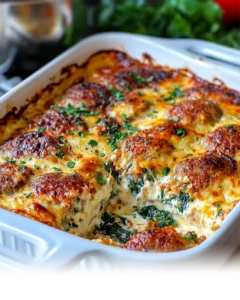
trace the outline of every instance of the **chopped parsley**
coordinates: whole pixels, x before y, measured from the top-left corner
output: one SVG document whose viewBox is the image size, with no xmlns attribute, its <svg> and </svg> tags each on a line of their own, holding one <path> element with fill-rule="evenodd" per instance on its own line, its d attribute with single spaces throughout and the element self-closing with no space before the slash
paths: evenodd
<svg viewBox="0 0 240 300">
<path fill-rule="evenodd" d="M 184 238 L 185 239 L 189 241 L 196 241 L 197 239 L 197 235 L 194 231 L 190 231 L 188 232 L 183 236 Z"/>
<path fill-rule="evenodd" d="M 24 196 L 27 198 L 33 193 L 31 192 L 27 193 L 24 193 Z"/>
<path fill-rule="evenodd" d="M 132 167 L 133 163 L 132 162 L 128 164 L 126 168 L 127 173 L 131 167 Z"/>
<path fill-rule="evenodd" d="M 118 148 L 117 143 L 122 140 L 124 139 L 129 135 L 125 132 L 119 132 L 121 131 L 117 132 L 111 135 L 106 137 L 108 143 L 111 148 L 112 152 L 113 151 Z"/>
<path fill-rule="evenodd" d="M 28 118 L 24 116 L 21 118 L 25 121 L 28 121 Z"/>
<path fill-rule="evenodd" d="M 11 164 L 15 164 L 16 162 L 16 160 L 15 159 L 11 159 L 8 157 L 6 157 L 5 160 Z"/>
<path fill-rule="evenodd" d="M 72 135 L 76 134 L 72 131 L 69 131 L 68 129 L 67 134 Z"/>
<path fill-rule="evenodd" d="M 219 202 L 216 203 L 217 213 L 217 217 L 221 216 L 223 212 L 223 211 L 219 203 Z"/>
<path fill-rule="evenodd" d="M 56 171 L 61 171 L 61 169 L 56 167 L 52 167 L 53 170 Z"/>
<path fill-rule="evenodd" d="M 111 87 L 108 87 L 107 90 L 113 95 L 117 102 L 118 101 L 122 101 L 126 98 L 125 97 L 123 93 L 120 89 L 115 89 Z"/>
<path fill-rule="evenodd" d="M 37 127 L 37 131 L 39 132 L 43 132 L 46 131 L 46 127 Z"/>
<path fill-rule="evenodd" d="M 147 175 L 147 179 L 151 182 L 155 182 L 153 174 L 153 170 L 151 170 Z"/>
<path fill-rule="evenodd" d="M 168 93 L 170 94 L 166 97 L 163 97 L 163 100 L 166 101 L 174 100 L 176 98 L 182 98 L 184 95 L 183 91 L 176 85 L 174 85 L 173 88 L 173 90 Z"/>
<path fill-rule="evenodd" d="M 113 165 L 113 162 L 111 161 L 107 161 L 104 165 L 106 171 L 110 173 L 118 184 L 119 183 L 121 182 L 121 178 L 118 173 L 115 169 Z"/>
<path fill-rule="evenodd" d="M 91 139 L 88 144 L 89 145 L 92 147 L 94 147 L 98 145 L 98 142 L 92 139 Z"/>
<path fill-rule="evenodd" d="M 58 139 L 62 142 L 66 141 L 65 140 L 64 136 L 58 136 Z"/>
<path fill-rule="evenodd" d="M 102 121 L 103 117 L 99 117 L 97 121 L 96 120 L 96 124 L 100 123 Z"/>
<path fill-rule="evenodd" d="M 139 194 L 140 193 L 142 188 L 144 185 L 144 180 L 143 178 L 139 180 L 134 181 L 131 177 L 129 177 L 127 178 L 128 182 L 128 187 L 129 187 L 132 194 L 135 195 Z"/>
<path fill-rule="evenodd" d="M 67 165 L 68 168 L 74 168 L 75 164 L 75 162 L 71 161 L 72 162 L 68 162 Z"/>
<path fill-rule="evenodd" d="M 80 116 L 95 116 L 99 114 L 99 112 L 97 111 L 89 111 L 86 106 L 85 103 L 81 103 L 78 107 L 73 107 L 70 103 L 65 107 L 60 107 L 56 105 L 51 106 L 51 108 L 53 108 L 57 109 L 60 114 L 66 113 L 68 115 L 73 115 L 76 121 Z"/>
<path fill-rule="evenodd" d="M 86 134 L 82 132 L 78 132 L 78 134 L 80 137 L 84 137 L 85 135 Z"/>
<path fill-rule="evenodd" d="M 186 130 L 183 128 L 179 128 L 175 129 L 173 133 L 181 137 L 187 136 L 186 135 Z"/>
<path fill-rule="evenodd" d="M 129 123 L 130 121 L 130 117 L 125 114 L 121 114 L 121 115 L 124 119 L 126 123 Z"/>
<path fill-rule="evenodd" d="M 134 73 L 134 78 L 136 81 L 136 82 L 141 84 L 142 83 L 148 84 L 152 82 L 154 80 L 154 76 L 150 76 L 147 78 L 146 79 L 141 76 L 141 75 L 136 73 L 135 75 Z"/>
<path fill-rule="evenodd" d="M 101 234 L 105 236 L 109 236 L 111 238 L 115 239 L 119 242 L 123 244 L 127 243 L 130 239 L 131 235 L 131 232 L 125 229 L 123 229 L 119 223 L 115 221 L 115 217 L 110 214 L 106 212 L 104 212 L 102 219 L 102 223 L 101 225 L 96 227 L 96 230 L 101 232 Z"/>
<path fill-rule="evenodd" d="M 99 184 L 104 185 L 107 183 L 107 180 L 102 177 L 99 175 L 96 177 L 96 181 L 97 180 Z"/>
<path fill-rule="evenodd" d="M 34 165 L 34 168 L 37 169 L 41 169 L 41 167 L 37 165 Z"/>
<path fill-rule="evenodd" d="M 55 154 L 58 158 L 62 159 L 65 155 L 62 149 L 60 149 L 59 152 L 55 153 Z"/>
<path fill-rule="evenodd" d="M 228 124 L 224 126 L 227 128 L 232 128 L 234 126 L 232 124 Z"/>
<path fill-rule="evenodd" d="M 142 207 L 141 210 L 137 211 L 139 212 L 137 213 L 145 219 L 157 222 L 159 222 L 161 227 L 164 228 L 162 227 L 172 226 L 176 224 L 176 222 L 173 218 L 170 212 L 163 210 L 161 210 L 157 209 L 154 205 L 150 205 L 148 206 Z"/>
<path fill-rule="evenodd" d="M 140 96 L 144 96 L 144 93 L 142 91 L 138 91 L 138 95 Z"/>
<path fill-rule="evenodd" d="M 162 173 L 163 176 L 167 176 L 169 174 L 170 170 L 170 168 L 169 167 L 165 167 L 162 172 Z"/>
<path fill-rule="evenodd" d="M 137 128 L 129 124 L 125 124 L 127 123 L 123 124 L 123 128 L 131 132 L 132 133 L 138 132 L 141 131 Z"/>
</svg>

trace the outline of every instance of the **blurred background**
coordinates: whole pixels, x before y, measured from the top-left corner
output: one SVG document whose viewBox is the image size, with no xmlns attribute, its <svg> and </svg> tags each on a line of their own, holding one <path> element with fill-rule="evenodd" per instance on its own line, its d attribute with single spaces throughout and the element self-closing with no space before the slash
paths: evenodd
<svg viewBox="0 0 240 300">
<path fill-rule="evenodd" d="M 93 33 L 109 31 L 121 31 L 171 38 L 194 38 L 206 40 L 232 47 L 240 50 L 240 0 L 154 0 L 150 1 L 140 0 L 45 0 L 0 0 L 0 96 L 8 90 L 62 52 L 83 38 Z"/>
</svg>

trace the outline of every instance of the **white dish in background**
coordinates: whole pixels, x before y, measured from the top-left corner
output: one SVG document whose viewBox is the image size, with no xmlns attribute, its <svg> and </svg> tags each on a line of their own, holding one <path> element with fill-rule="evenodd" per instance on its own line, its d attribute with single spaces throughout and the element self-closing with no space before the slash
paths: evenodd
<svg viewBox="0 0 240 300">
<path fill-rule="evenodd" d="M 75 236 L 2 209 L 0 209 L 0 265 L 14 269 L 20 269 L 36 267 L 47 267 L 53 269 L 57 269 L 65 266 L 72 262 L 75 267 L 78 262 L 78 270 L 86 269 L 92 266 L 97 269 L 107 268 L 114 262 L 121 266 L 125 262 L 127 266 L 130 262 L 139 267 L 149 266 L 156 267 L 160 265 L 174 265 L 178 263 L 189 263 L 196 260 L 204 265 L 214 259 L 218 266 L 222 265 L 238 247 L 240 240 L 240 205 L 237 205 L 216 232 L 202 244 L 194 248 L 182 251 L 167 253 L 146 253 L 124 250 L 101 244 Z M 240 75 L 240 69 L 235 66 L 200 58 L 193 54 L 192 48 L 201 53 L 215 55 L 219 58 L 233 64 L 236 60 L 236 66 L 240 61 L 240 52 L 229 48 L 202 41 L 192 40 L 172 40 L 146 37 L 132 34 L 116 33 L 107 33 L 92 36 L 82 41 L 61 55 L 0 98 L 0 118 L 4 117 L 11 107 L 19 108 L 32 96 L 50 83 L 58 81 L 63 67 L 73 64 L 82 64 L 93 54 L 101 50 L 113 49 L 124 50 L 131 56 L 141 60 L 142 53 L 148 53 L 160 64 L 164 64 L 174 68 L 186 67 L 197 73 L 200 77 L 210 80 L 216 77 L 222 80 L 231 88 L 239 89 Z"/>
</svg>

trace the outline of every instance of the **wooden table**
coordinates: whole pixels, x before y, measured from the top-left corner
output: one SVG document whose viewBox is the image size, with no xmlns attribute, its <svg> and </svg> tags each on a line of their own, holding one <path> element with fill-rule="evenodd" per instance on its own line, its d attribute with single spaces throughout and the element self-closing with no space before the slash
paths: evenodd
<svg viewBox="0 0 240 300">
<path fill-rule="evenodd" d="M 221 274 L 240 274 L 240 247 L 229 260 L 225 265 L 219 272 Z M 8 276 L 10 275 L 6 272 L 0 269 L 0 276 Z"/>
</svg>

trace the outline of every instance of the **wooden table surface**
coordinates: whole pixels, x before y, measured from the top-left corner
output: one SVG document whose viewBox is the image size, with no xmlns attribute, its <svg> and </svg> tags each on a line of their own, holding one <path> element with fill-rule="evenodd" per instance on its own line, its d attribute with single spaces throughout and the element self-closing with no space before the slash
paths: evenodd
<svg viewBox="0 0 240 300">
<path fill-rule="evenodd" d="M 225 265 L 219 272 L 219 274 L 240 274 L 240 247 L 233 255 Z M 9 276 L 9 274 L 3 270 L 0 269 L 0 276 Z"/>
</svg>

